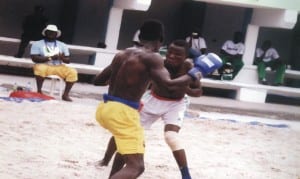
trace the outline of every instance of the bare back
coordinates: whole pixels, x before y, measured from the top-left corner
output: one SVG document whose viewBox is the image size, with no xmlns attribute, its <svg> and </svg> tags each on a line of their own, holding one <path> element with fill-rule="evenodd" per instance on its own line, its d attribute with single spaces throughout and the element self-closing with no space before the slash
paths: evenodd
<svg viewBox="0 0 300 179">
<path fill-rule="evenodd" d="M 128 49 L 116 56 L 113 61 L 111 65 L 111 73 L 109 89 L 109 94 L 123 98 L 129 100 L 135 101 L 139 101 L 144 93 L 148 87 L 151 76 L 151 70 L 158 68 L 158 69 L 163 68 L 163 59 L 158 55 L 152 52 L 146 52 L 145 50 L 137 49 Z"/>
</svg>

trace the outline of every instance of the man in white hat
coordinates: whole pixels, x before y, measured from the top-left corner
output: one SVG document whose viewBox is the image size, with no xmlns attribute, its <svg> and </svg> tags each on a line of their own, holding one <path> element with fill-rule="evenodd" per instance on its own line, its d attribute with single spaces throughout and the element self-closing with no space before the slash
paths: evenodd
<svg viewBox="0 0 300 179">
<path fill-rule="evenodd" d="M 76 70 L 67 66 L 63 63 L 70 63 L 70 55 L 68 47 L 62 42 L 56 39 L 61 35 L 61 31 L 57 27 L 56 25 L 49 24 L 42 32 L 44 39 L 34 42 L 32 45 L 30 53 L 32 61 L 36 63 L 33 68 L 36 80 L 37 86 L 37 92 L 42 93 L 42 87 L 45 77 L 52 75 L 56 75 L 62 78 L 66 81 L 66 84 L 64 92 L 61 98 L 66 101 L 71 101 L 73 100 L 69 97 L 69 93 L 73 85 L 78 79 L 78 75 Z"/>
</svg>

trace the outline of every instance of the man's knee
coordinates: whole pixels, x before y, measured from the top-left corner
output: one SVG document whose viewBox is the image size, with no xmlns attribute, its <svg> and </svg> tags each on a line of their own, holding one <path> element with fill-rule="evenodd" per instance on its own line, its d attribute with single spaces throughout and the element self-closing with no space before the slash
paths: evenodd
<svg viewBox="0 0 300 179">
<path fill-rule="evenodd" d="M 137 160 L 133 161 L 129 161 L 126 163 L 127 167 L 128 167 L 132 168 L 130 169 L 132 173 L 134 176 L 138 176 L 142 174 L 144 172 L 145 168 L 143 160 Z"/>
<path fill-rule="evenodd" d="M 183 147 L 180 140 L 178 132 L 172 131 L 166 131 L 164 134 L 165 140 L 167 144 L 168 144 L 172 151 L 176 151 L 182 149 L 183 149 Z"/>
<path fill-rule="evenodd" d="M 66 74 L 68 74 L 66 78 L 66 81 L 69 82 L 74 82 L 78 81 L 78 74 L 76 70 L 72 68 L 68 68 L 68 73 Z"/>
<path fill-rule="evenodd" d="M 137 166 L 139 174 L 139 175 L 144 172 L 145 168 L 144 163 L 140 163 L 138 167 Z"/>
</svg>

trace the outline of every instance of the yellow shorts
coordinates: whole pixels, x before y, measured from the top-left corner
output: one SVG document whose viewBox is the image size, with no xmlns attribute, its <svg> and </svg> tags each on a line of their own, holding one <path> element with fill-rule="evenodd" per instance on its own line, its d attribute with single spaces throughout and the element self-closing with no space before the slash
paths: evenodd
<svg viewBox="0 0 300 179">
<path fill-rule="evenodd" d="M 34 74 L 34 75 L 44 77 L 51 75 L 55 75 L 59 76 L 68 82 L 76 82 L 78 79 L 77 71 L 75 69 L 68 67 L 65 65 L 55 65 L 57 66 L 45 64 L 35 64 L 33 68 Z"/>
<path fill-rule="evenodd" d="M 137 110 L 126 105 L 118 102 L 110 101 L 105 102 L 107 103 L 101 102 L 99 105 L 96 112 L 96 119 L 100 124 L 102 126 L 111 132 L 114 137 L 116 142 L 117 150 L 120 154 L 134 154 L 139 153 L 143 154 L 145 150 L 144 143 L 144 130 L 140 123 L 140 116 Z"/>
</svg>

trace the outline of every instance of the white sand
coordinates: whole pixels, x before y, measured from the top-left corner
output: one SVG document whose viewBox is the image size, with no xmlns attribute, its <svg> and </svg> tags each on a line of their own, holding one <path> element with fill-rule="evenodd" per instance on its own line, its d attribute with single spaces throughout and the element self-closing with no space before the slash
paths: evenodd
<svg viewBox="0 0 300 179">
<path fill-rule="evenodd" d="M 103 155 L 110 134 L 99 126 L 94 117 L 97 101 L 86 104 L 70 103 L 61 101 L 31 102 L 26 101 L 19 103 L 0 100 L 0 179 L 38 179 L 42 178 L 53 179 L 63 179 L 76 178 L 80 179 L 107 178 L 112 164 L 107 167 L 98 168 L 94 165 Z M 263 178 L 290 179 L 300 179 L 300 129 L 292 126 L 299 126 L 299 122 L 290 122 L 288 128 L 277 128 L 264 125 L 251 125 L 244 122 L 233 122 L 222 120 L 209 119 L 209 115 L 205 112 L 205 119 L 186 119 L 181 133 L 186 149 L 191 174 L 194 179 L 203 178 L 219 179 L 223 178 L 234 179 L 249 178 L 259 179 Z M 180 179 L 180 174 L 172 155 L 163 138 L 163 124 L 159 122 L 153 125 L 152 129 L 146 131 L 146 148 L 145 161 L 146 169 L 140 179 Z"/>
</svg>

